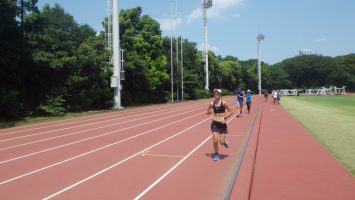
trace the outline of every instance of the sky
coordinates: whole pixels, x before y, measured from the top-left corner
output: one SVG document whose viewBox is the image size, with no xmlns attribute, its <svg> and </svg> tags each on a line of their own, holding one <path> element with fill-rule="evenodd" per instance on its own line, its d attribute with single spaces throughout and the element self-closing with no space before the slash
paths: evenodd
<svg viewBox="0 0 355 200">
<path fill-rule="evenodd" d="M 355 0 L 213 0 L 213 6 L 208 11 L 208 37 L 209 49 L 222 56 L 231 55 L 243 60 L 257 58 L 257 42 L 256 37 L 260 33 L 265 35 L 265 39 L 261 41 L 261 59 L 269 64 L 273 64 L 288 58 L 296 56 L 301 49 L 311 49 L 313 53 L 329 56 L 335 56 L 355 53 Z M 201 9 L 202 0 L 119 0 L 119 9 L 126 9 L 141 6 L 143 10 L 143 14 L 147 14 L 160 22 L 163 35 L 181 35 L 191 41 L 198 43 L 200 49 L 203 45 L 203 23 Z M 38 5 L 41 9 L 45 4 L 53 5 L 58 2 L 68 13 L 74 16 L 75 20 L 80 24 L 88 24 L 98 31 L 103 30 L 102 22 L 106 14 L 105 10 L 106 0 L 39 0 Z M 173 10 L 173 18 L 171 18 L 171 10 Z"/>
</svg>

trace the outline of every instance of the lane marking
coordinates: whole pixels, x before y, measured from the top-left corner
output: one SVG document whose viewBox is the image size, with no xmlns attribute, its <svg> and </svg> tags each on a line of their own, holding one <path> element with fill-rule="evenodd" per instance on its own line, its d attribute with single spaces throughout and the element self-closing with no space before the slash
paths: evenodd
<svg viewBox="0 0 355 200">
<path fill-rule="evenodd" d="M 73 124 L 73 123 L 86 121 L 99 119 L 109 117 L 114 117 L 138 112 L 146 110 L 153 110 L 153 109 L 162 107 L 173 108 L 173 106 L 170 107 L 171 104 L 164 104 L 166 105 L 158 106 L 151 106 L 143 108 L 134 108 L 131 110 L 126 110 L 122 111 L 125 113 L 116 113 L 116 111 L 111 112 L 109 111 L 111 113 L 106 113 L 89 116 L 84 116 L 76 118 L 63 119 L 63 120 L 45 122 L 36 124 L 20 126 L 6 129 L 0 131 L 0 136 L 8 135 L 10 134 L 22 132 L 32 130 L 36 130 L 44 128 L 53 127 L 63 125 L 64 124 L 55 124 L 54 123 L 58 122 L 58 123 L 73 120 L 79 119 L 79 121 L 72 122 L 66 123 L 65 122 L 64 125 L 69 124 Z M 16 129 L 30 127 L 35 126 L 39 126 L 47 124 L 53 123 L 53 124 L 53 125 L 45 126 L 29 129 L 22 130 L 10 132 L 2 134 L 1 133 L 11 129 Z M 197 104 L 204 101 L 206 100 L 202 100 L 195 103 Z M 191 101 L 187 101 L 186 103 L 191 103 Z M 80 120 L 80 119 L 84 119 L 85 120 Z M 185 104 L 185 101 L 184 103 L 181 105 Z"/>
<path fill-rule="evenodd" d="M 141 198 L 142 197 L 166 177 L 173 171 L 188 158 L 203 145 L 209 140 L 212 138 L 212 135 L 211 135 L 208 137 L 202 142 L 197 146 L 188 154 L 176 164 L 165 173 L 152 184 L 148 187 L 142 192 L 137 196 L 133 199 L 136 200 L 137 200 Z M 228 124 L 230 122 L 235 119 L 235 117 L 239 114 L 235 114 L 234 117 L 230 118 L 226 123 Z M 245 107 L 241 110 L 243 110 L 247 107 Z"/>
<path fill-rule="evenodd" d="M 90 131 L 96 130 L 98 129 L 105 128 L 121 124 L 123 123 L 118 123 L 104 127 L 101 127 L 95 128 L 88 130 L 84 130 L 63 135 L 56 136 L 44 139 L 31 142 L 20 144 L 8 147 L 2 148 L 1 147 L 0 151 L 6 150 L 28 145 L 51 140 L 55 139 L 69 136 L 74 135 L 85 132 Z M 166 119 L 173 117 L 193 111 L 194 110 L 191 110 L 189 111 L 184 113 L 176 114 L 178 115 L 173 115 L 169 117 L 156 120 L 145 123 L 142 123 L 142 124 L 130 127 L 131 128 L 139 127 L 139 126 L 158 121 Z M 196 110 L 201 109 L 203 108 L 196 108 L 198 109 L 193 109 Z M 132 120 L 129 122 L 135 121 L 139 121 L 137 120 Z M 153 116 L 147 116 L 150 118 Z M 186 109 L 180 109 L 183 110 L 188 110 Z M 166 114 L 168 113 L 164 113 L 162 115 Z M 187 108 L 190 109 L 192 108 Z M 126 130 L 125 128 L 124 130 Z"/>
<path fill-rule="evenodd" d="M 232 177 L 228 185 L 224 199 L 225 200 L 229 200 L 235 184 L 236 180 L 239 175 L 239 173 L 243 159 L 247 149 L 253 130 L 255 126 L 256 119 L 258 119 L 259 113 L 260 112 L 261 112 L 261 116 L 262 118 L 263 108 L 263 104 L 259 104 L 258 107 L 257 113 L 254 116 L 247 131 L 246 137 L 243 142 L 242 148 L 241 149 L 241 153 L 240 153 L 236 163 L 235 169 L 233 172 Z M 260 124 L 261 122 L 261 117 L 259 120 Z M 260 130 L 260 125 L 259 128 Z"/>
<path fill-rule="evenodd" d="M 0 182 L 0 185 L 11 182 L 16 180 L 47 169 L 56 166 L 70 161 L 87 155 L 115 145 L 124 142 L 135 138 L 155 131 L 168 126 L 194 117 L 201 114 L 204 114 L 204 112 L 193 115 L 187 118 L 184 118 L 180 120 L 159 127 L 127 138 L 108 145 L 101 147 L 85 153 L 76 156 L 65 160 L 60 162 L 55 163 L 51 165 L 44 167 L 28 173 L 9 179 L 5 181 Z M 150 148 L 148 150 L 148 148 L 141 152 L 133 155 L 138 155 L 142 153 L 143 152 L 147 152 Z M 174 137 L 188 130 L 189 129 L 185 129 L 174 136 Z M 199 123 L 201 123 L 207 120 L 212 118 L 210 117 Z M 191 129 L 199 124 L 196 124 L 190 127 Z M 152 148 L 158 145 L 154 145 L 150 147 Z M 167 139 L 172 138 L 174 138 L 172 136 L 168 138 Z M 159 144 L 163 142 L 160 142 L 156 144 Z"/>
<path fill-rule="evenodd" d="M 60 194 L 65 192 L 81 184 L 98 176 L 123 163 L 143 153 L 144 152 L 148 151 L 156 146 L 160 145 L 160 144 L 165 142 L 185 132 L 190 130 L 195 127 L 207 121 L 212 119 L 212 117 L 209 117 L 199 122 L 194 125 L 187 128 L 161 141 L 150 146 L 135 154 L 134 154 L 127 158 L 96 173 L 71 185 L 51 195 L 44 198 L 43 200 L 47 200 L 57 196 Z M 236 107 L 236 105 L 232 105 L 231 108 Z M 234 117 L 231 119 L 230 120 L 234 119 Z M 211 138 L 211 137 L 212 136 L 208 137 Z"/>
<path fill-rule="evenodd" d="M 87 121 L 101 119 L 111 117 L 115 117 L 123 115 L 135 113 L 146 110 L 152 110 L 155 108 L 151 108 L 147 109 L 142 109 L 130 110 L 131 112 L 118 113 L 114 113 L 117 111 L 107 111 L 111 113 L 106 113 L 89 116 L 85 116 L 76 118 L 72 118 L 59 120 L 46 122 L 31 125 L 27 125 L 15 127 L 3 130 L 3 131 L 0 130 L 0 136 L 10 135 L 13 134 L 28 131 L 36 130 L 45 128 L 49 128 L 59 126 L 72 124 L 77 123 L 85 122 Z M 7 131 L 5 130 L 14 129 L 24 128 L 28 127 L 37 126 L 48 124 L 49 124 L 52 123 L 52 125 L 44 126 L 33 128 L 9 132 L 2 134 L 1 133 Z M 67 121 L 71 121 L 70 120 L 74 121 L 72 122 L 57 124 L 53 124 L 58 122 L 58 123 Z M 78 122 L 74 120 L 79 119 Z M 81 121 L 80 118 L 84 118 Z"/>
<path fill-rule="evenodd" d="M 143 152 L 143 153 L 139 155 L 143 156 L 158 157 L 162 157 L 177 158 L 182 158 L 185 156 L 177 155 L 173 155 L 161 154 L 147 153 Z"/>
<path fill-rule="evenodd" d="M 161 110 L 158 110 L 153 112 L 147 113 L 143 113 L 131 116 L 128 116 L 120 118 L 116 118 L 102 121 L 98 121 L 91 123 L 74 126 L 58 129 L 41 132 L 27 135 L 23 136 L 19 136 L 17 137 L 0 140 L 0 142 L 10 141 L 18 139 L 30 137 L 34 136 L 41 135 L 48 133 L 61 131 L 76 128 L 78 128 L 91 125 L 100 124 L 107 122 L 114 121 L 137 116 L 143 115 L 146 117 L 138 118 L 140 119 L 131 120 L 119 123 L 115 123 L 110 125 L 105 126 L 101 126 L 97 128 L 91 129 L 85 129 L 89 131 L 92 130 L 96 130 L 99 128 L 103 128 L 110 127 L 115 125 L 122 124 L 130 122 L 138 121 L 138 120 L 152 117 L 154 116 L 146 116 L 148 115 L 152 113 L 161 112 Z M 165 113 L 166 114 L 171 113 L 177 111 L 179 111 L 179 109 L 173 108 L 175 109 L 166 109 L 168 110 L 172 110 L 171 112 Z M 187 108 L 181 109 L 181 110 L 185 110 L 199 106 L 201 105 L 197 104 L 199 105 L 194 105 Z M 163 112 L 162 114 L 153 115 L 155 116 L 159 116 L 164 114 Z"/>
<path fill-rule="evenodd" d="M 65 144 L 54 147 L 40 151 L 28 154 L 10 159 L 6 160 L 0 162 L 0 164 L 2 164 L 13 161 L 23 158 L 35 155 L 46 152 L 64 147 L 93 139 L 94 139 L 105 136 L 120 132 L 133 128 L 134 128 L 159 121 L 186 114 L 186 113 L 193 112 L 203 108 L 198 108 L 186 112 L 174 115 L 164 118 L 152 121 L 151 121 L 137 125 L 131 126 L 132 127 L 127 127 L 123 129 L 113 131 L 103 134 L 98 135 L 80 140 Z M 176 123 L 188 119 L 203 113 L 198 113 L 198 114 L 191 116 L 187 118 L 184 118 L 181 120 L 176 121 Z M 171 123 L 169 124 L 174 124 L 172 123 Z"/>
<path fill-rule="evenodd" d="M 51 195 L 44 198 L 43 199 L 43 200 L 47 200 L 59 195 L 60 194 L 73 188 L 96 177 L 96 176 L 100 175 L 113 168 L 120 165 L 125 162 L 137 156 L 138 156 L 144 152 L 149 150 L 158 145 L 172 139 L 181 134 L 207 121 L 207 120 L 211 120 L 211 117 L 209 117 L 199 122 L 194 125 L 187 128 L 169 137 L 142 150 L 137 153 L 130 156 L 125 159 L 110 166 L 92 175 L 73 184 Z"/>
</svg>

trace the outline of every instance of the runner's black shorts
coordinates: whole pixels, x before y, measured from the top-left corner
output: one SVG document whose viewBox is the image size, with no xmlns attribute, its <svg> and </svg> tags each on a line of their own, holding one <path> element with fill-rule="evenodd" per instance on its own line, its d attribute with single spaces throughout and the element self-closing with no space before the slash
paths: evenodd
<svg viewBox="0 0 355 200">
<path fill-rule="evenodd" d="M 226 134 L 228 133 L 227 124 L 225 123 L 221 123 L 213 120 L 211 124 L 211 130 L 212 132 L 216 132 L 220 134 Z"/>
</svg>

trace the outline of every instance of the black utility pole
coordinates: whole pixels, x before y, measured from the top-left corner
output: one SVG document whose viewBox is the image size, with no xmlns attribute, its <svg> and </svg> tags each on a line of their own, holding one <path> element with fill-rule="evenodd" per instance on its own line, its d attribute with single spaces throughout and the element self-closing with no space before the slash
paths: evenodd
<svg viewBox="0 0 355 200">
<path fill-rule="evenodd" d="M 21 0 L 20 3 L 20 10 L 21 8 L 20 15 L 20 62 L 21 76 L 22 102 L 24 111 L 26 112 L 26 69 L 24 61 L 24 57 L 25 53 L 24 54 L 25 49 L 24 38 L 24 11 L 25 13 L 24 4 L 24 0 Z"/>
</svg>

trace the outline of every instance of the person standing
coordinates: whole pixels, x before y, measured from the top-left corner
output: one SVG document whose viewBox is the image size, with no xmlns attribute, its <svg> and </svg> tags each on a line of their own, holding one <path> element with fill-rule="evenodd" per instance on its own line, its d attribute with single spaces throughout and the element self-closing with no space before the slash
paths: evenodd
<svg viewBox="0 0 355 200">
<path fill-rule="evenodd" d="M 242 114 L 243 106 L 243 102 L 244 94 L 242 89 L 240 88 L 239 88 L 236 95 L 237 95 L 236 104 L 237 102 L 238 110 L 239 110 L 237 116 L 238 117 Z"/>
<path fill-rule="evenodd" d="M 214 97 L 214 101 L 210 103 L 207 109 L 206 113 L 207 115 L 211 114 L 213 109 L 214 115 L 213 120 L 211 124 L 211 129 L 213 136 L 213 142 L 214 152 L 213 160 L 216 161 L 220 159 L 218 151 L 219 151 L 219 144 L 224 145 L 225 148 L 228 148 L 229 146 L 228 142 L 226 140 L 226 134 L 228 133 L 226 121 L 233 113 L 232 111 L 226 102 L 222 99 L 221 98 L 222 94 L 222 90 L 218 89 L 214 89 L 213 92 Z M 227 109 L 228 113 L 226 115 L 226 111 Z"/>
<path fill-rule="evenodd" d="M 273 104 L 275 105 L 277 101 L 277 94 L 276 90 L 273 90 L 272 92 Z"/>
<path fill-rule="evenodd" d="M 245 94 L 246 99 L 247 111 L 248 109 L 248 114 L 250 114 L 251 107 L 252 101 L 252 97 L 251 92 L 248 88 L 246 95 Z"/>
</svg>

